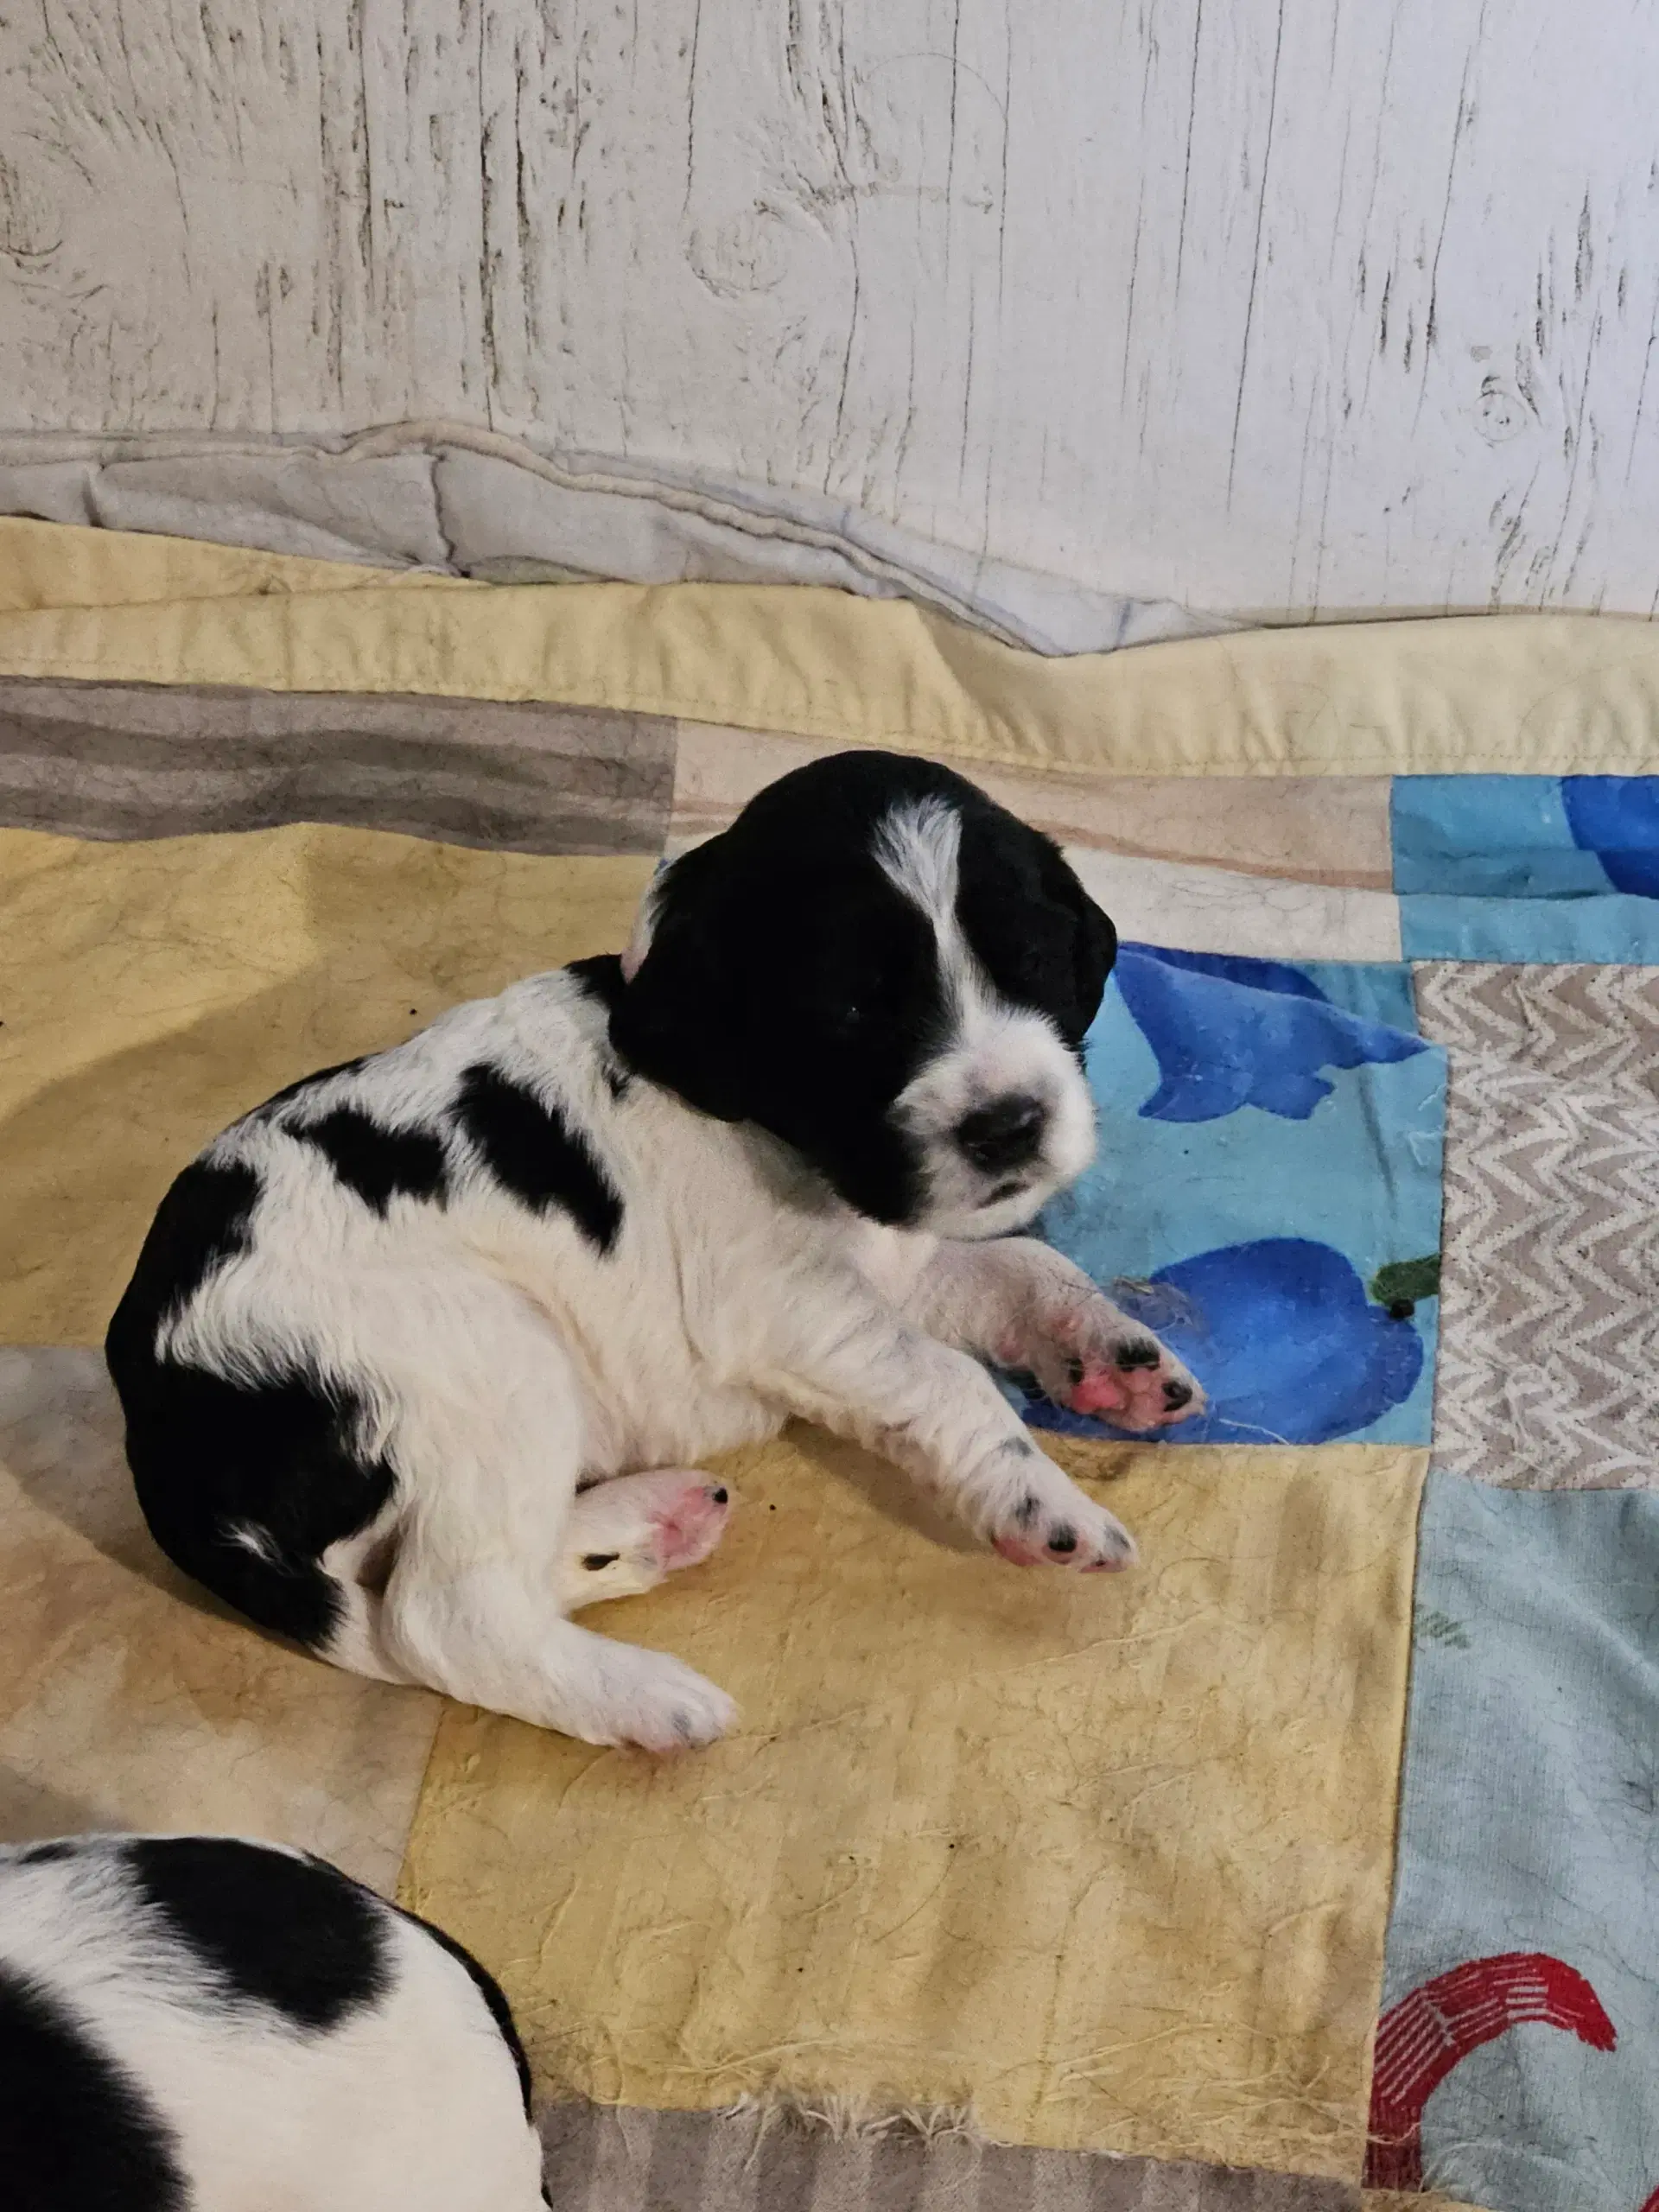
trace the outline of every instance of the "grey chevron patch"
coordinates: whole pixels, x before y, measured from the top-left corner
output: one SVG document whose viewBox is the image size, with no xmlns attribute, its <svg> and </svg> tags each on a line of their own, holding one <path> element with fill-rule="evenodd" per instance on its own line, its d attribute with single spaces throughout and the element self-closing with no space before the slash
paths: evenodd
<svg viewBox="0 0 1659 2212">
<path fill-rule="evenodd" d="M 1444 1200 L 1444 1263 L 1433 1459 L 1437 1466 L 1504 1486 L 1532 1488 L 1659 1487 L 1659 969 L 1596 965 L 1510 966 L 1437 961 L 1414 969 L 1421 1030 L 1450 1051 Z"/>
</svg>

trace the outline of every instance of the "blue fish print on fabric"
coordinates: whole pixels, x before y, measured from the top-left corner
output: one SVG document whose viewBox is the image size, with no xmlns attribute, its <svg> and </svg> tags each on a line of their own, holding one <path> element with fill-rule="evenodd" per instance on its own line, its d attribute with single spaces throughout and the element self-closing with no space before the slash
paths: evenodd
<svg viewBox="0 0 1659 2212">
<path fill-rule="evenodd" d="M 1236 955 L 1197 952 L 1131 943 L 1120 947 L 1122 952 L 1155 960 L 1164 965 L 1197 974 L 1214 976 L 1249 988 L 1325 1001 L 1325 994 L 1302 965 Z"/>
<path fill-rule="evenodd" d="M 1574 841 L 1579 849 L 1594 853 L 1616 891 L 1659 899 L 1659 776 L 1563 777 L 1560 781 L 1561 803 Z"/>
<path fill-rule="evenodd" d="M 1273 1238 L 1209 1250 L 1159 1270 L 1147 1287 L 1115 1286 L 1112 1294 L 1122 1306 L 1155 1329 L 1201 1380 L 1211 1401 L 1206 1414 L 1171 1433 L 1180 1442 L 1321 1444 L 1357 1433 L 1410 1396 L 1424 1366 L 1425 1351 L 1408 1303 L 1391 1308 L 1371 1300 L 1359 1274 L 1344 1255 L 1326 1244 L 1302 1238 Z M 1034 1427 L 1096 1437 L 1120 1434 L 1103 1422 L 1036 1401 L 1027 1405 L 1026 1418 Z"/>
<path fill-rule="evenodd" d="M 1339 1011 L 1302 970 L 1283 963 L 1227 957 L 1157 951 L 1134 945 L 1122 948 L 1114 973 L 1123 1001 L 1157 1058 L 1161 1082 L 1139 1110 L 1145 1118 L 1182 1122 L 1211 1122 L 1249 1104 L 1286 1119 L 1306 1120 L 1334 1088 L 1319 1071 L 1404 1060 L 1424 1050 L 1421 1039 Z"/>
</svg>

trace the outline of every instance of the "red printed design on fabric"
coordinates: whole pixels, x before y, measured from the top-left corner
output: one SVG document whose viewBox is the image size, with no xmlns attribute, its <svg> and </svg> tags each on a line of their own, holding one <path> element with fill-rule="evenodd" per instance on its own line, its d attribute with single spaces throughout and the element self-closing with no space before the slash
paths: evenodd
<svg viewBox="0 0 1659 2212">
<path fill-rule="evenodd" d="M 1547 1954 L 1511 1953 L 1467 1962 L 1421 1986 L 1389 2011 L 1378 2023 L 1364 2180 L 1366 2187 L 1413 2190 L 1422 2186 L 1421 2125 L 1427 2099 L 1465 2056 L 1519 2024 L 1535 2022 L 1571 2031 L 1592 2049 L 1612 2051 L 1617 2033 L 1589 1982 L 1574 1969 Z M 1659 2212 L 1659 2190 L 1642 2211 Z"/>
</svg>

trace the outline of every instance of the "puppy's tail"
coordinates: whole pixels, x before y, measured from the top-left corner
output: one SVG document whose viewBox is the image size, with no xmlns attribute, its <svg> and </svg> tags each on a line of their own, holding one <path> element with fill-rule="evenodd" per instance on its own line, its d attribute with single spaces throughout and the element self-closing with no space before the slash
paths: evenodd
<svg viewBox="0 0 1659 2212">
<path fill-rule="evenodd" d="M 330 1546 L 320 1559 L 281 1546 L 270 1529 L 253 1520 L 215 1516 L 204 1522 L 165 1512 L 141 1479 L 138 1492 L 152 1535 L 174 1564 L 258 1625 L 349 1671 L 399 1684 L 411 1681 L 388 1656 L 378 1630 L 386 1561 L 396 1539 L 373 1528 Z"/>
<path fill-rule="evenodd" d="M 221 1549 L 212 1586 L 256 1623 L 302 1643 L 308 1650 L 339 1667 L 370 1678 L 403 1685 L 414 1679 L 397 1667 L 386 1650 L 380 1630 L 385 1558 L 393 1541 L 368 1531 L 332 1545 L 320 1560 L 262 1554 L 254 1544 L 238 1545 L 239 1530 L 232 1529 Z M 226 1559 L 232 1549 L 242 1551 L 240 1559 Z M 302 1618 L 305 1630 L 296 1636 L 296 1628 Z"/>
<path fill-rule="evenodd" d="M 401 1685 L 410 1684 L 415 1678 L 397 1665 L 388 1651 L 380 1629 L 384 1592 L 396 1552 L 397 1535 L 395 1528 L 390 1531 L 371 1529 L 329 1547 L 316 1571 L 329 1582 L 335 1604 L 334 1623 L 326 1641 L 316 1646 L 319 1655 L 349 1670 L 371 1678 Z"/>
</svg>

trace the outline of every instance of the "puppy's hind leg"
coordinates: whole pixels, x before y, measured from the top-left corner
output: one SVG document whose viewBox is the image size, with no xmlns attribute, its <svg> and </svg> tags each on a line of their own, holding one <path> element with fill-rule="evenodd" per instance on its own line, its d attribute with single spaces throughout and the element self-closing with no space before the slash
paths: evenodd
<svg viewBox="0 0 1659 2212">
<path fill-rule="evenodd" d="M 394 1325 L 382 1306 L 374 1349 L 363 1348 L 387 1415 L 384 1449 L 397 1475 L 399 1510 L 395 1553 L 378 1609 L 378 1644 L 397 1673 L 459 1700 L 602 1745 L 633 1744 L 660 1753 L 705 1744 L 723 1733 L 735 1715 L 730 1699 L 674 1657 L 594 1635 L 563 1618 L 571 1516 L 583 1451 L 578 1384 L 557 1338 L 533 1306 L 492 1278 L 446 1275 L 428 1294 L 442 1302 L 442 1335 Z"/>
<path fill-rule="evenodd" d="M 728 1484 L 696 1470 L 665 1469 L 607 1478 L 580 1492 L 568 1522 L 562 1593 L 567 1611 L 597 1602 L 641 1593 L 657 1586 L 670 1573 L 698 1564 L 714 1550 L 723 1535 L 733 1498 Z"/>
</svg>

